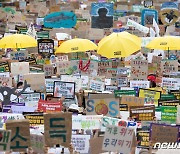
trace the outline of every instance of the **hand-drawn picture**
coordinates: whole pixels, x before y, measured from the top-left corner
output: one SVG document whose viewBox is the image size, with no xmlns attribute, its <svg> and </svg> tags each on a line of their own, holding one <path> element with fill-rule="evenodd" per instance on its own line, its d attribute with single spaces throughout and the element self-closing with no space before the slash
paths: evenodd
<svg viewBox="0 0 180 154">
<path fill-rule="evenodd" d="M 76 15 L 72 12 L 53 12 L 55 13 L 48 14 L 44 19 L 44 26 L 50 28 L 71 28 L 75 26 L 77 21 Z"/>
<path fill-rule="evenodd" d="M 166 2 L 162 4 L 160 13 L 161 19 L 161 20 L 163 24 L 168 26 L 173 24 L 178 20 L 179 14 L 178 6 L 173 2 Z"/>
<path fill-rule="evenodd" d="M 102 29 L 105 28 L 109 28 L 113 27 L 113 14 L 114 12 L 113 7 L 113 3 L 92 3 L 91 8 L 92 24 L 91 28 L 98 28 Z"/>
<path fill-rule="evenodd" d="M 144 9 L 143 11 L 142 9 L 141 18 L 141 23 L 143 26 L 148 25 L 152 25 L 153 23 L 153 17 L 155 19 L 158 24 L 158 14 L 157 10 L 149 9 Z"/>
</svg>

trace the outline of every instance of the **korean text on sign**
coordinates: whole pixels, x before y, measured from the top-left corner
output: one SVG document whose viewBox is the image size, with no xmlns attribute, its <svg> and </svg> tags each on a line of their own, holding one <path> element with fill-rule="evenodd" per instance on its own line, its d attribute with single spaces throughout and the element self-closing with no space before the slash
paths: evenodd
<svg viewBox="0 0 180 154">
<path fill-rule="evenodd" d="M 131 128 L 127 128 L 120 126 L 107 126 L 103 142 L 102 149 L 103 150 L 107 151 L 111 151 L 125 154 L 128 153 L 126 154 L 130 153 L 133 141 L 134 135 L 134 130 Z"/>
</svg>

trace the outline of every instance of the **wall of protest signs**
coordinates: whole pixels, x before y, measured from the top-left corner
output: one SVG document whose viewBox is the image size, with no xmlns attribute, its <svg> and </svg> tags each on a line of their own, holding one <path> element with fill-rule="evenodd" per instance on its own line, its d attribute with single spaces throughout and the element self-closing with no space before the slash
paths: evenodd
<svg viewBox="0 0 180 154">
<path fill-rule="evenodd" d="M 55 81 L 54 84 L 54 90 L 53 94 L 54 92 L 54 97 L 61 97 L 63 96 L 68 99 L 74 99 L 75 95 L 75 83 L 73 82 L 69 82 Z"/>
</svg>

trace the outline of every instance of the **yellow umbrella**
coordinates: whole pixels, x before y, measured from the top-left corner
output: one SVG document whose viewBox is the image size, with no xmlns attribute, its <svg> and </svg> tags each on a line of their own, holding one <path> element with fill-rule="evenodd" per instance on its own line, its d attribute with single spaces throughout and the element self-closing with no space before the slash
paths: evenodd
<svg viewBox="0 0 180 154">
<path fill-rule="evenodd" d="M 148 43 L 150 44 L 147 44 L 146 48 L 152 49 L 167 50 L 179 50 L 180 48 L 180 37 L 172 36 L 166 36 L 162 37 L 158 37 L 154 38 L 151 42 Z"/>
<path fill-rule="evenodd" d="M 36 47 L 37 45 L 37 41 L 32 37 L 28 35 L 22 34 L 11 34 L 13 35 L 6 36 L 0 40 L 0 48 L 21 48 Z"/>
<path fill-rule="evenodd" d="M 113 33 L 110 35 L 104 38 L 99 42 L 98 47 L 98 54 L 100 54 L 102 56 L 109 58 L 114 58 L 127 57 L 137 51 L 141 49 L 141 38 L 138 37 L 127 32 L 121 32 L 119 33 Z"/>
<path fill-rule="evenodd" d="M 96 50 L 97 48 L 96 44 L 95 44 L 91 41 L 87 39 L 84 39 L 77 38 L 69 40 L 68 40 L 64 42 L 57 48 L 55 53 L 57 54 L 58 53 L 66 53 L 79 52 L 83 52 L 91 50 Z"/>
</svg>

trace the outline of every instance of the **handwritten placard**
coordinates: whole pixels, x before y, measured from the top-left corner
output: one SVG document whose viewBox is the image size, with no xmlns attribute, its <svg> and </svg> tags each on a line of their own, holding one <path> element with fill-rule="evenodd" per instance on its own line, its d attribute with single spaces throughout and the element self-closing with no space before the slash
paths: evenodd
<svg viewBox="0 0 180 154">
<path fill-rule="evenodd" d="M 139 97 L 141 97 L 145 98 L 145 105 L 153 105 L 158 106 L 158 100 L 160 99 L 161 95 L 161 91 L 158 91 L 146 89 L 140 89 L 139 92 Z"/>
<path fill-rule="evenodd" d="M 105 87 L 105 91 L 115 92 L 113 91 L 118 89 L 118 87 L 116 86 L 110 85 L 106 85 Z"/>
<path fill-rule="evenodd" d="M 21 152 L 25 152 L 30 145 L 30 133 L 29 124 L 29 120 L 23 119 L 25 120 L 10 120 L 6 122 L 6 128 L 7 130 L 11 130 L 11 143 L 10 147 L 13 151 L 18 152 L 23 151 Z"/>
<path fill-rule="evenodd" d="M 150 82 L 148 81 L 140 81 L 130 80 L 130 87 L 133 88 L 137 87 L 140 88 L 149 88 L 150 84 Z"/>
<path fill-rule="evenodd" d="M 167 89 L 168 90 L 179 90 L 180 88 L 180 79 L 178 78 L 167 78 L 163 77 L 162 80 L 162 87 Z"/>
<path fill-rule="evenodd" d="M 153 119 L 155 115 L 155 107 L 154 105 L 152 106 L 131 106 L 130 109 L 130 117 L 134 118 L 138 121 L 149 121 L 153 120 Z"/>
<path fill-rule="evenodd" d="M 128 108 L 130 108 L 130 106 L 144 106 L 144 103 L 145 99 L 143 98 L 132 96 L 122 96 L 121 99 L 121 104 L 127 104 Z"/>
<path fill-rule="evenodd" d="M 72 140 L 71 140 L 74 147 L 74 150 L 80 153 L 88 153 L 89 149 L 89 145 L 90 135 L 72 135 Z"/>
<path fill-rule="evenodd" d="M 179 65 L 177 60 L 163 60 L 161 63 L 161 73 L 167 75 L 173 72 L 178 72 L 178 65 Z"/>
<path fill-rule="evenodd" d="M 102 150 L 111 151 L 121 153 L 130 153 L 133 143 L 134 134 L 134 130 L 131 128 L 126 128 L 122 126 L 119 127 L 115 126 L 107 126 L 106 129 L 104 138 L 102 148 Z"/>
<path fill-rule="evenodd" d="M 75 83 L 73 82 L 69 82 L 55 81 L 54 84 L 54 90 L 53 94 L 54 92 L 54 97 L 61 97 L 63 96 L 68 99 L 74 99 L 75 95 Z"/>
<path fill-rule="evenodd" d="M 68 69 L 70 66 L 70 61 L 60 61 L 56 63 L 57 65 L 57 73 L 58 75 L 65 74 L 66 74 Z"/>
<path fill-rule="evenodd" d="M 131 75 L 130 79 L 133 80 L 145 80 L 147 79 L 148 71 L 148 61 L 146 60 L 131 60 Z"/>
<path fill-rule="evenodd" d="M 45 144 L 49 147 L 55 147 L 53 146 L 59 144 L 63 146 L 68 147 L 71 142 L 72 126 L 72 113 L 53 113 L 49 114 L 44 114 L 44 128 Z"/>
<path fill-rule="evenodd" d="M 102 114 L 107 116 L 114 117 L 119 116 L 119 99 L 114 98 L 114 96 L 110 94 L 92 94 L 94 95 L 90 95 L 88 100 L 86 102 L 87 115 L 102 115 Z"/>
<path fill-rule="evenodd" d="M 0 130 L 1 141 L 0 142 L 0 151 L 9 151 L 10 150 L 11 136 L 11 130 Z"/>
<path fill-rule="evenodd" d="M 53 65 L 49 64 L 50 65 L 43 65 L 43 71 L 44 69 L 45 76 L 53 76 L 54 74 L 54 69 Z"/>
<path fill-rule="evenodd" d="M 174 143 L 178 141 L 178 138 L 179 128 L 176 126 L 167 125 L 159 124 L 152 123 L 150 129 L 151 130 L 150 133 L 150 137 L 151 141 L 153 144 L 158 142 L 163 143 L 163 142 Z M 168 131 L 168 135 L 167 133 Z"/>
<path fill-rule="evenodd" d="M 10 55 L 10 59 L 13 60 L 26 60 L 24 59 L 28 58 L 28 51 L 26 50 L 22 50 L 24 51 L 11 52 Z"/>
<path fill-rule="evenodd" d="M 43 73 L 30 73 L 32 74 L 28 74 L 24 75 L 24 81 L 25 79 L 28 83 L 29 84 L 30 84 L 32 90 L 34 90 L 40 92 L 45 92 L 46 88 L 45 83 L 45 74 Z"/>
<path fill-rule="evenodd" d="M 72 116 L 72 128 L 75 129 L 92 129 L 90 130 L 96 129 L 100 129 L 100 124 L 102 116 L 103 115 L 85 115 L 87 116 L 83 115 L 80 115 L 76 116 Z"/>
<path fill-rule="evenodd" d="M 30 73 L 29 72 L 29 63 L 27 62 L 12 62 L 11 65 L 11 72 L 13 75 L 17 75 L 21 74 L 22 75 Z"/>
<path fill-rule="evenodd" d="M 21 103 L 25 103 L 25 106 L 32 107 L 37 107 L 38 106 L 38 102 L 41 97 L 41 93 L 33 92 L 35 93 L 26 93 L 20 94 L 22 95 L 18 98 L 18 102 Z"/>
<path fill-rule="evenodd" d="M 90 80 L 90 88 L 91 90 L 100 91 L 104 91 L 104 89 L 105 83 L 100 81 L 94 80 Z"/>
</svg>

